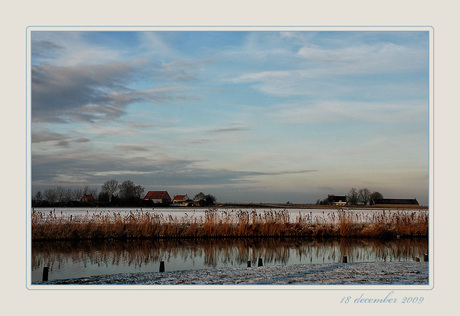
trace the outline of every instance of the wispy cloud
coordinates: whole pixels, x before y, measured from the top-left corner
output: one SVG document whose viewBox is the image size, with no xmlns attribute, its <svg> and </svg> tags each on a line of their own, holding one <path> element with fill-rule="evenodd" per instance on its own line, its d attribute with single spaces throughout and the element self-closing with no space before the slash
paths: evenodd
<svg viewBox="0 0 460 316">
<path fill-rule="evenodd" d="M 302 124 L 306 123 L 317 124 L 332 122 L 389 122 L 396 123 L 425 122 L 428 118 L 427 107 L 429 105 L 422 101 L 418 102 L 395 103 L 391 102 L 386 103 L 378 102 L 365 102 L 347 101 L 331 100 L 329 101 L 319 101 L 308 104 L 302 103 L 284 104 L 273 106 L 267 115 L 278 120 L 280 119 L 288 123 L 297 124 Z"/>
<path fill-rule="evenodd" d="M 246 131 L 249 129 L 240 125 L 242 124 L 232 124 L 232 125 L 225 127 L 216 128 L 211 130 L 210 132 L 213 133 L 221 134 L 222 133 L 230 133 L 237 132 Z"/>
<path fill-rule="evenodd" d="M 122 58 L 122 51 L 111 49 L 101 43 L 100 44 L 86 40 L 89 33 L 81 32 L 64 31 L 62 32 L 32 32 L 32 63 L 42 62 L 64 67 L 69 67 L 88 64 L 95 64 L 113 62 Z M 95 31 L 93 34 L 97 34 Z"/>
<path fill-rule="evenodd" d="M 263 176 L 274 176 L 281 175 L 298 174 L 302 174 L 314 172 L 316 172 L 319 170 L 295 170 L 293 171 L 288 171 L 266 172 L 249 172 L 248 175 Z"/>
<path fill-rule="evenodd" d="M 55 132 L 43 131 L 39 132 L 35 132 L 32 136 L 32 143 L 37 143 L 53 141 L 59 141 L 66 140 L 70 137 Z"/>
<path fill-rule="evenodd" d="M 204 186 L 221 185 L 228 185 L 242 183 L 255 183 L 258 177 L 275 176 L 280 176 L 292 174 L 304 174 L 317 171 L 314 170 L 258 171 L 243 171 L 224 169 L 210 169 L 194 166 L 195 161 L 189 160 L 160 159 L 127 157 L 119 156 L 115 158 L 108 157 L 106 153 L 87 153 L 70 152 L 58 156 L 51 154 L 42 153 L 34 155 L 34 162 L 33 175 L 38 185 L 50 182 L 60 184 L 58 179 L 64 179 L 53 170 L 68 170 L 75 179 L 80 180 L 72 185 L 82 185 L 86 183 L 94 183 L 100 185 L 110 177 L 116 177 L 120 182 L 124 179 L 130 179 L 148 187 L 153 180 L 162 186 L 189 185 L 200 185 Z M 126 145 L 116 147 L 120 150 L 125 150 L 133 152 L 144 151 L 143 147 Z"/>
<path fill-rule="evenodd" d="M 131 154 L 134 152 L 148 152 L 150 149 L 145 146 L 139 145 L 119 145 L 114 147 L 116 148 L 114 149 L 124 152 L 128 152 Z"/>
<path fill-rule="evenodd" d="M 168 87 L 144 90 L 134 90 L 128 86 L 133 77 L 143 71 L 142 67 L 147 65 L 143 63 L 119 63 L 65 67 L 47 65 L 35 66 L 32 70 L 32 92 L 33 96 L 32 107 L 34 112 L 33 121 L 55 122 L 84 121 L 92 122 L 117 119 L 126 113 L 126 107 L 131 104 L 139 102 L 148 102 L 152 104 L 173 104 L 179 100 L 195 99 L 195 97 L 186 94 L 185 89 L 174 87 Z"/>
<path fill-rule="evenodd" d="M 133 67 L 125 63 L 102 65 L 88 65 L 76 67 L 66 67 L 46 65 L 32 67 L 32 108 L 34 112 L 33 121 L 47 121 L 51 122 L 72 120 L 73 119 L 94 120 L 101 116 L 111 118 L 119 117 L 123 112 L 123 108 L 127 103 L 120 100 L 120 94 L 130 92 L 127 88 L 122 85 L 134 71 Z"/>
<path fill-rule="evenodd" d="M 64 49 L 64 47 L 60 45 L 55 43 L 54 41 L 44 40 L 33 40 L 32 43 L 33 48 L 32 53 L 32 58 L 35 60 L 45 60 L 54 56 L 60 51 Z"/>
<path fill-rule="evenodd" d="M 141 32 L 138 36 L 141 42 L 140 47 L 144 55 L 151 56 L 155 57 L 155 59 L 162 63 L 166 63 L 173 59 L 179 59 L 184 58 L 180 52 L 169 45 L 166 42 L 160 34 L 155 32 Z"/>
<path fill-rule="evenodd" d="M 86 143 L 90 142 L 90 139 L 83 137 L 79 137 L 71 136 L 54 132 L 44 131 L 40 131 L 42 132 L 37 132 L 32 135 L 32 143 L 38 146 L 46 146 L 50 147 L 54 146 L 61 147 L 68 147 L 73 144 Z"/>
<path fill-rule="evenodd" d="M 413 43 L 405 43 L 379 42 L 369 43 L 340 41 L 340 45 L 332 45 L 328 42 L 315 42 L 310 38 L 304 37 L 302 33 L 288 36 L 284 32 L 281 36 L 296 44 L 287 49 L 281 51 L 272 47 L 264 51 L 264 54 L 270 54 L 270 49 L 275 53 L 282 54 L 283 58 L 276 58 L 274 62 L 275 66 L 268 70 L 262 66 L 258 70 L 256 65 L 264 65 L 255 61 L 255 67 L 249 68 L 246 72 L 234 76 L 230 82 L 251 84 L 253 88 L 267 94 L 284 97 L 295 96 L 329 97 L 338 96 L 352 96 L 363 92 L 362 87 L 366 87 L 372 84 L 378 88 L 383 82 L 369 80 L 370 76 L 382 76 L 399 74 L 416 73 L 427 70 L 428 52 L 424 44 L 414 48 Z M 255 41 L 258 45 L 258 49 L 252 48 L 257 51 L 263 47 L 262 43 Z M 360 79 L 364 84 L 356 84 Z M 372 93 L 377 91 L 373 88 Z"/>
</svg>

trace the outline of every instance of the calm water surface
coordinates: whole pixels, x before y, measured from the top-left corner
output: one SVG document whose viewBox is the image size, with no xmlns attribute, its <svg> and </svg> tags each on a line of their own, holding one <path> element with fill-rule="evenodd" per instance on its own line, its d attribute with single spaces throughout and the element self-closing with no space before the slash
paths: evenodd
<svg viewBox="0 0 460 316">
<path fill-rule="evenodd" d="M 117 240 L 95 241 L 48 241 L 32 242 L 31 266 L 32 270 L 32 283 L 42 280 L 43 267 L 49 267 L 49 280 L 85 277 L 108 274 L 146 272 L 159 272 L 160 261 L 165 261 L 165 271 L 201 269 L 213 269 L 223 267 L 246 267 L 249 260 L 254 267 L 261 257 L 265 266 L 341 262 L 343 256 L 347 255 L 349 262 L 415 261 L 417 257 L 422 258 L 428 251 L 428 239 L 368 240 L 353 240 L 347 239 L 337 240 L 287 239 L 266 238 L 268 239 L 217 239 L 195 240 L 131 240 L 121 241 Z"/>
</svg>

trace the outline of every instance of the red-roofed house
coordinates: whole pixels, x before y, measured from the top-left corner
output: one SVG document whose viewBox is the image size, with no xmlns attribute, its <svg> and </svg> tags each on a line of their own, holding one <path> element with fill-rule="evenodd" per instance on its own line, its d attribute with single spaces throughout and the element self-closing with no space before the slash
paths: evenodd
<svg viewBox="0 0 460 316">
<path fill-rule="evenodd" d="M 89 202 L 95 202 L 95 199 L 92 194 L 86 194 L 88 195 L 83 195 L 83 198 L 82 196 L 81 201 L 86 203 Z"/>
<path fill-rule="evenodd" d="M 175 195 L 172 201 L 174 203 L 182 203 L 189 199 L 189 198 L 186 193 L 185 195 Z"/>
<path fill-rule="evenodd" d="M 144 200 L 150 200 L 154 202 L 152 203 L 169 203 L 171 202 L 171 198 L 168 193 L 167 191 L 148 191 L 145 197 L 144 196 Z"/>
</svg>

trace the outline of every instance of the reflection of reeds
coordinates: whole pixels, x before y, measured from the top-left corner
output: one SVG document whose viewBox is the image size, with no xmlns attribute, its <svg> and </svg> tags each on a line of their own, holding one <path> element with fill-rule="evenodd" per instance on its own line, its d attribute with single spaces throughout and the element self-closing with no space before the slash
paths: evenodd
<svg viewBox="0 0 460 316">
<path fill-rule="evenodd" d="M 377 261 L 412 261 L 428 252 L 428 243 L 426 238 L 400 239 L 387 240 L 343 238 L 339 239 L 332 238 L 326 239 L 278 238 L 222 238 L 218 239 L 172 239 L 150 240 L 104 240 L 60 241 L 32 242 L 32 269 L 39 269 L 44 266 L 48 266 L 52 271 L 73 262 L 80 262 L 85 265 L 96 264 L 102 266 L 112 265 L 140 267 L 162 261 L 172 261 L 176 259 L 182 262 L 195 260 L 201 257 L 206 266 L 214 267 L 221 264 L 233 266 L 246 266 L 248 259 L 255 264 L 258 258 L 263 258 L 265 263 L 278 264 L 287 264 L 293 255 L 304 262 L 341 262 L 343 255 L 347 255 L 350 261 L 372 262 Z"/>
<path fill-rule="evenodd" d="M 272 210 L 261 213 L 255 211 L 228 211 L 206 210 L 204 218 L 185 215 L 182 219 L 161 214 L 138 211 L 125 214 L 105 212 L 90 214 L 78 217 L 58 216 L 53 212 L 46 214 L 39 212 L 32 212 L 32 240 L 67 239 L 88 239 L 169 238 L 252 237 L 399 237 L 428 237 L 428 214 L 424 212 L 383 211 L 369 214 L 352 212 L 340 210 L 332 213 L 324 213 L 317 216 L 310 214 L 299 214 L 295 220 L 291 220 L 289 212 L 285 210 L 277 211 Z"/>
</svg>

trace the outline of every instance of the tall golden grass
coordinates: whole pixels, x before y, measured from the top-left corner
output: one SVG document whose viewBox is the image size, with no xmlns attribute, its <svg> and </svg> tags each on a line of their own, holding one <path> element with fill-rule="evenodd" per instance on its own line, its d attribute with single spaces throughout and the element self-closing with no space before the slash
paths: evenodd
<svg viewBox="0 0 460 316">
<path fill-rule="evenodd" d="M 125 214 L 115 213 L 94 213 L 79 217 L 69 216 L 56 216 L 55 212 L 45 213 L 33 211 L 32 216 L 32 240 L 100 239 L 157 238 L 198 238 L 249 237 L 370 237 L 374 238 L 411 237 L 428 237 L 428 216 L 427 212 L 411 211 L 382 211 L 378 213 L 367 214 L 341 210 L 331 213 L 324 213 L 314 217 L 312 213 L 306 214 L 299 213 L 292 221 L 290 213 L 286 210 L 282 210 L 258 212 L 245 210 L 231 211 L 219 211 L 211 209 L 204 212 L 204 217 L 197 217 L 187 215 L 180 219 L 167 215 L 138 211 Z"/>
</svg>

